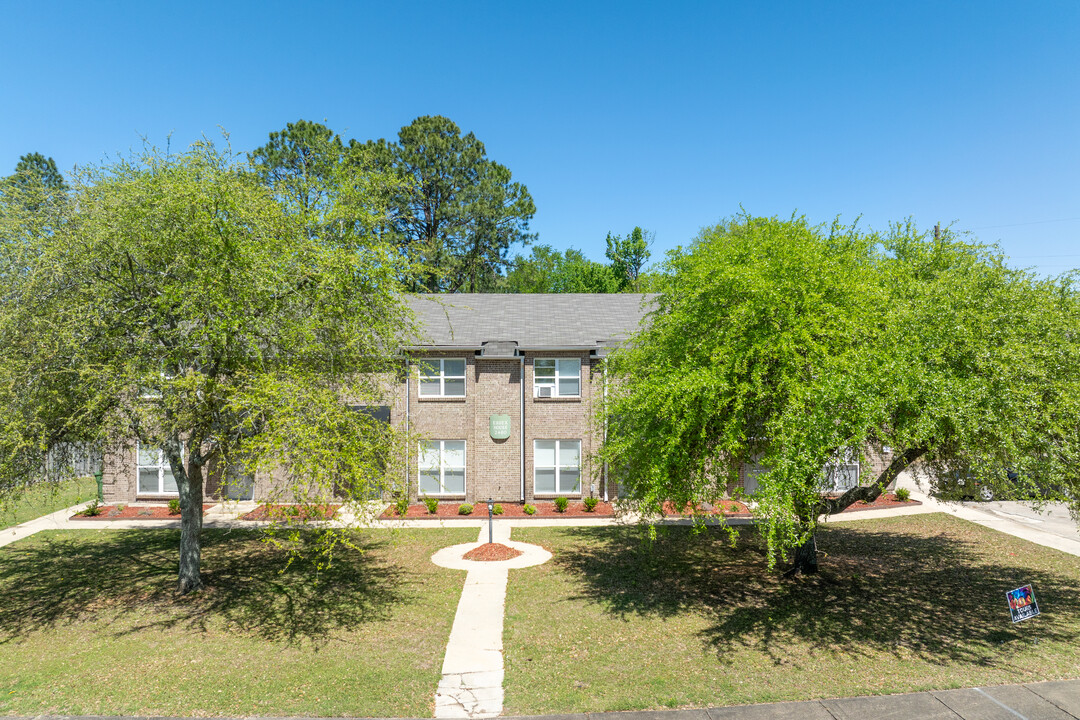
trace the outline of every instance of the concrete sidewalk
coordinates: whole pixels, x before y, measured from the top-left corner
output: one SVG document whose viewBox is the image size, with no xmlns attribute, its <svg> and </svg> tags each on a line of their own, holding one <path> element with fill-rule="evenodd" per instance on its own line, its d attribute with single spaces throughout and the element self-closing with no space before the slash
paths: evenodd
<svg viewBox="0 0 1080 720">
<path fill-rule="evenodd" d="M 589 713 L 540 716 L 507 716 L 522 720 L 1080 720 L 1080 679 L 893 695 L 846 698 L 681 710 Z M 40 715 L 34 718 L 13 716 L 10 720 L 122 720 L 95 716 L 70 716 Z M 283 718 L 251 718 L 247 720 L 290 720 Z M 139 717 L 138 720 L 174 720 L 163 718 Z"/>
</svg>

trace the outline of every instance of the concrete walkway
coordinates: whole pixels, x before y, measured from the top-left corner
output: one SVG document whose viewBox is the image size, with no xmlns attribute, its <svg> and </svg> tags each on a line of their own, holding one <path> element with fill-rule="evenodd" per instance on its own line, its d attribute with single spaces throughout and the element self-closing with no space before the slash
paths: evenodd
<svg viewBox="0 0 1080 720">
<path fill-rule="evenodd" d="M 10 544 L 43 530 L 60 529 L 71 529 L 73 522 L 69 520 L 70 516 L 82 510 L 90 503 L 84 502 L 14 526 L 0 531 L 0 547 Z"/>
<path fill-rule="evenodd" d="M 504 523 L 494 523 L 492 540 L 521 551 L 522 555 L 507 561 L 483 562 L 465 560 L 462 556 L 473 549 L 488 542 L 489 530 L 486 523 L 480 529 L 478 541 L 444 548 L 432 555 L 432 562 L 442 567 L 467 570 L 468 574 L 457 609 L 444 658 L 442 676 L 435 697 L 435 718 L 484 718 L 495 717 L 502 714 L 504 669 L 502 644 L 504 609 L 509 570 L 534 566 L 550 560 L 552 554 L 538 546 L 510 540 L 511 527 Z"/>
<path fill-rule="evenodd" d="M 991 529 L 1020 538 L 1076 556 L 1080 556 L 1080 533 L 1076 539 L 1065 537 L 1059 534 L 1045 531 L 1034 525 L 1010 519 L 1004 516 L 985 513 L 958 502 L 942 502 L 928 495 L 907 472 L 898 479 L 898 487 L 905 487 L 911 492 L 911 497 L 923 503 L 924 512 L 943 512 Z M 831 518 L 830 523 L 850 519 L 846 515 L 858 515 L 864 513 L 846 513 Z M 870 512 L 889 513 L 888 509 Z"/>
<path fill-rule="evenodd" d="M 523 717 L 518 720 L 1080 720 L 1080 679 L 893 695 L 875 696 L 680 710 L 588 713 Z M 41 715 L 34 718 L 13 718 L 9 720 L 108 720 L 97 716 L 65 716 Z M 291 720 L 286 718 L 256 718 L 246 720 Z M 141 717 L 137 720 L 170 720 L 174 719 Z"/>
</svg>

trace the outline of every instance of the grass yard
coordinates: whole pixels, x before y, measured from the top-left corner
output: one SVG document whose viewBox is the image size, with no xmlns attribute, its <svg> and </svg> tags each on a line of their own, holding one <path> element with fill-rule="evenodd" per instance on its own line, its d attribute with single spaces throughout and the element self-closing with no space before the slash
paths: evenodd
<svg viewBox="0 0 1080 720">
<path fill-rule="evenodd" d="M 56 485 L 40 485 L 25 492 L 12 504 L 0 504 L 0 530 L 16 525 L 96 497 L 97 487 L 95 479 L 91 476 L 69 480 Z"/>
<path fill-rule="evenodd" d="M 441 547 L 475 539 L 476 529 L 449 529 L 374 531 L 358 536 L 364 552 L 339 551 L 331 568 L 318 575 L 300 561 L 285 571 L 283 552 L 261 541 L 257 530 L 204 530 L 203 569 L 211 590 L 183 599 L 173 595 L 179 533 L 167 530 L 55 531 L 41 533 L 0 549 L 0 714 L 263 716 L 334 715 L 377 716 L 430 716 L 446 644 L 465 574 L 431 565 L 429 555 Z"/>
<path fill-rule="evenodd" d="M 837 524 L 820 529 L 821 574 L 786 581 L 767 569 L 761 543 L 750 530 L 733 550 L 720 532 L 689 538 L 686 528 L 674 528 L 659 538 L 652 553 L 645 553 L 636 528 L 515 528 L 512 539 L 543 545 L 554 553 L 553 561 L 534 568 L 510 571 L 504 641 L 506 661 L 506 715 L 518 715 L 736 704 L 889 693 L 1080 677 L 1080 559 L 938 513 Z M 1012 626 L 1005 592 L 1031 582 L 1043 616 Z"/>
</svg>

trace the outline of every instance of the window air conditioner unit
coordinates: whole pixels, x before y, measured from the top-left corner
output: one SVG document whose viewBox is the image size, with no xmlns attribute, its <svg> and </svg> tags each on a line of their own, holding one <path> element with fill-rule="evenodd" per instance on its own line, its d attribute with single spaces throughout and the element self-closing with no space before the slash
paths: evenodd
<svg viewBox="0 0 1080 720">
<path fill-rule="evenodd" d="M 549 398 L 553 397 L 553 387 L 545 385 L 546 386 L 539 386 L 537 389 L 537 397 L 544 398 Z"/>
</svg>

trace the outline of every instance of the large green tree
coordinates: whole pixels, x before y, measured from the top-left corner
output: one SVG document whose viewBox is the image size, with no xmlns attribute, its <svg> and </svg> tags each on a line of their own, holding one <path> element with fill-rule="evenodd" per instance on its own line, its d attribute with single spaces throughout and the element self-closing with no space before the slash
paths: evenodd
<svg viewBox="0 0 1080 720">
<path fill-rule="evenodd" d="M 423 116 L 401 129 L 396 143 L 382 140 L 351 144 L 351 161 L 361 166 L 395 174 L 407 181 L 388 194 L 389 216 L 382 233 L 397 244 L 401 253 L 427 270 L 416 281 L 413 289 L 433 292 L 484 291 L 494 288 L 507 266 L 510 247 L 532 240 L 527 228 L 536 208 L 526 186 L 513 180 L 509 169 L 487 158 L 484 144 L 471 132 L 464 135 L 456 124 L 442 116 Z"/>
<path fill-rule="evenodd" d="M 803 221 L 743 216 L 704 231 L 690 247 L 668 255 L 650 325 L 608 359 L 615 381 L 601 416 L 608 430 L 602 453 L 630 496 L 644 508 L 657 511 L 666 500 L 681 505 L 719 500 L 745 468 L 759 468 L 756 514 L 774 560 L 796 549 L 793 571 L 816 569 L 813 530 L 820 518 L 862 500 L 872 501 L 902 472 L 918 464 L 936 479 L 952 471 L 971 472 L 989 482 L 1004 483 L 1006 467 L 1039 484 L 1076 487 L 1077 436 L 1080 431 L 1080 307 L 1074 287 L 1063 281 L 1043 280 L 1005 266 L 992 250 L 945 235 L 935 240 L 905 224 L 882 237 L 838 225 L 814 227 Z M 855 488 L 830 496 L 829 466 L 890 446 L 892 461 L 879 475 L 864 473 Z"/>
<path fill-rule="evenodd" d="M 267 143 L 251 152 L 249 157 L 253 170 L 260 179 L 299 211 L 305 213 L 319 212 L 332 196 L 343 160 L 344 147 L 339 136 L 322 124 L 299 119 L 296 123 L 289 123 L 280 131 L 271 132 Z"/>
<path fill-rule="evenodd" d="M 182 515 L 178 583 L 180 593 L 199 589 L 203 486 L 209 472 L 226 477 L 273 470 L 302 501 L 317 502 L 332 494 L 363 497 L 383 482 L 393 440 L 390 428 L 349 407 L 382 403 L 384 373 L 396 371 L 391 351 L 412 324 L 398 294 L 401 271 L 396 254 L 371 243 L 367 234 L 339 231 L 331 241 L 311 232 L 311 215 L 270 192 L 246 164 L 204 142 L 179 155 L 149 154 L 87 171 L 74 180 L 63 216 L 44 233 L 12 189 L 0 213 L 0 439 L 0 493 L 12 493 L 37 479 L 48 449 L 69 442 L 91 443 L 117 455 L 137 440 L 142 448 L 161 449 L 177 483 Z M 324 215 L 315 227 L 337 227 L 338 201 L 322 204 Z M 355 193 L 347 198 L 349 227 L 356 226 L 363 204 Z M 367 207 L 366 225 L 379 222 L 378 207 Z M 298 181 L 296 198 L 306 196 Z"/>
<path fill-rule="evenodd" d="M 644 266 L 651 254 L 649 250 L 652 240 L 652 234 L 645 231 L 640 227 L 636 226 L 627 236 L 623 237 L 609 233 L 606 238 L 606 255 L 614 272 L 620 281 L 623 290 L 634 292 L 641 292 L 641 277 Z"/>
<path fill-rule="evenodd" d="M 619 292 L 622 286 L 621 278 L 610 266 L 587 259 L 580 251 L 572 248 L 560 253 L 549 245 L 534 245 L 529 256 L 516 256 L 512 262 L 500 289 L 512 293 L 608 293 Z"/>
</svg>

